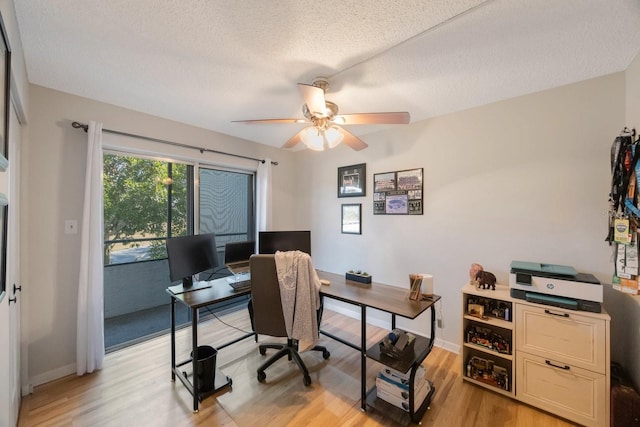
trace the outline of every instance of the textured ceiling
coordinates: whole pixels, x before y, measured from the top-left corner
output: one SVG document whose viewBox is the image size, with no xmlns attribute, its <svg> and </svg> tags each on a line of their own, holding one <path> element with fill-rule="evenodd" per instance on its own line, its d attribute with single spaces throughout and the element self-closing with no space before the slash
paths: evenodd
<svg viewBox="0 0 640 427">
<path fill-rule="evenodd" d="M 640 0 L 322 0 L 242 0 L 14 0 L 29 79 L 31 83 L 278 147 L 303 127 L 296 124 L 249 125 L 230 122 L 234 120 L 273 118 L 302 118 L 302 100 L 295 83 L 311 83 L 315 75 L 329 76 L 331 84 L 326 97 L 340 106 L 340 113 L 409 111 L 413 122 L 626 69 L 640 49 Z M 381 125 L 353 126 L 347 129 L 366 140 L 366 133 L 385 128 Z"/>
</svg>

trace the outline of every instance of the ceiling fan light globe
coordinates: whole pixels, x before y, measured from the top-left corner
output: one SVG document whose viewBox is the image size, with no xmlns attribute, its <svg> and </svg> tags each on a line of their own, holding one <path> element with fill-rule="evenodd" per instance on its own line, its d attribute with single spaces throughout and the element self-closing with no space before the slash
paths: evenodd
<svg viewBox="0 0 640 427">
<path fill-rule="evenodd" d="M 323 135 L 319 130 L 314 127 L 309 127 L 301 133 L 300 138 L 305 145 L 310 149 L 316 151 L 323 151 L 324 147 L 324 139 Z"/>
<path fill-rule="evenodd" d="M 335 127 L 331 127 L 325 131 L 325 137 L 329 148 L 334 148 L 340 144 L 344 140 L 344 135 Z"/>
</svg>

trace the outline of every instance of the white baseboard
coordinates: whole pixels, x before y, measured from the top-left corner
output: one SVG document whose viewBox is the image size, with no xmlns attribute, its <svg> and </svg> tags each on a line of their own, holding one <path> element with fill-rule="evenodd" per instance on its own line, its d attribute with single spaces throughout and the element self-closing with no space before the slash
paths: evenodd
<svg viewBox="0 0 640 427">
<path fill-rule="evenodd" d="M 32 392 L 34 387 L 63 377 L 72 374 L 76 374 L 76 364 L 70 364 L 38 375 L 31 377 L 28 385 L 23 385 L 22 390 L 23 395 L 28 394 Z"/>
<path fill-rule="evenodd" d="M 456 354 L 460 354 L 460 345 L 456 343 L 448 342 L 450 341 L 445 341 L 439 338 L 436 338 L 434 345 Z"/>
</svg>

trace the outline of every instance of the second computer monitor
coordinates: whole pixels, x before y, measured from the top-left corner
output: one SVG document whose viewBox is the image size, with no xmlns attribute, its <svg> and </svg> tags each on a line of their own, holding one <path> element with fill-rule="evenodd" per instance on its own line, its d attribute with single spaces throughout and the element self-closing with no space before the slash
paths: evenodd
<svg viewBox="0 0 640 427">
<path fill-rule="evenodd" d="M 273 254 L 277 251 L 291 251 L 298 250 L 311 255 L 311 245 L 310 231 L 265 231 L 259 232 L 259 254 Z"/>
<path fill-rule="evenodd" d="M 225 244 L 224 260 L 225 264 L 227 264 L 244 261 L 248 261 L 251 255 L 255 254 L 255 241 L 244 241 L 242 242 L 230 242 Z"/>
</svg>

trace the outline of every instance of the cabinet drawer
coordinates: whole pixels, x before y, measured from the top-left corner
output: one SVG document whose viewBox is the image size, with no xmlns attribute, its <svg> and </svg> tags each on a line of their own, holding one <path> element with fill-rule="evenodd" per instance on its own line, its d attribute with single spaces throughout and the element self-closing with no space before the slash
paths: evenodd
<svg viewBox="0 0 640 427">
<path fill-rule="evenodd" d="M 517 303 L 516 310 L 516 348 L 518 352 L 522 351 L 558 361 L 573 366 L 605 374 L 607 366 L 606 355 L 606 338 L 607 325 L 605 320 L 587 316 L 575 311 L 558 309 L 554 307 L 541 308 Z"/>
<path fill-rule="evenodd" d="M 528 354 L 521 352 L 516 353 L 516 399 L 586 426 L 606 426 L 606 379 L 605 375 L 565 364 L 559 361 Z"/>
</svg>

